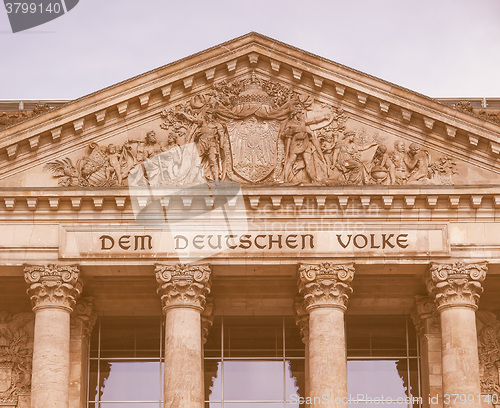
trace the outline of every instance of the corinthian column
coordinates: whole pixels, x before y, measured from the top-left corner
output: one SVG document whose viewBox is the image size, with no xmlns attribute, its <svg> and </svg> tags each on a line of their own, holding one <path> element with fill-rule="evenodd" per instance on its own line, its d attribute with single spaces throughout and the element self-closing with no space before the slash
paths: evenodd
<svg viewBox="0 0 500 408">
<path fill-rule="evenodd" d="M 480 396 L 481 392 L 477 341 L 476 320 L 475 314 L 480 296 L 483 291 L 482 284 L 486 276 L 487 268 L 486 263 L 469 264 L 458 262 L 451 264 L 440 264 L 432 263 L 429 269 L 426 281 L 429 294 L 435 298 L 437 310 L 440 314 L 442 342 L 443 398 L 445 408 L 456 408 L 464 406 L 463 398 L 467 399 L 467 408 L 481 408 Z M 454 398 L 452 394 L 458 394 L 459 398 Z"/>
<path fill-rule="evenodd" d="M 44 266 L 25 266 L 25 279 L 29 286 L 27 292 L 30 297 L 35 315 L 34 343 L 32 373 L 31 402 L 31 408 L 68 408 L 69 400 L 70 344 L 70 314 L 78 296 L 81 294 L 82 284 L 79 278 L 79 269 L 75 266 L 48 265 Z"/>
<path fill-rule="evenodd" d="M 348 297 L 352 292 L 351 283 L 354 276 L 354 264 L 337 264 L 326 262 L 321 264 L 307 265 L 299 265 L 299 291 L 304 299 L 304 306 L 309 315 L 309 389 L 312 408 L 347 408 L 347 371 L 344 320 L 344 314 L 347 308 Z"/>
<path fill-rule="evenodd" d="M 165 366 L 164 389 L 165 407 L 175 407 L 204 408 L 204 400 L 202 353 L 201 312 L 205 309 L 206 297 L 210 292 L 210 281 L 211 271 L 209 265 L 158 265 L 155 271 L 157 280 L 159 284 L 158 293 L 160 294 L 166 322 L 165 349 Z"/>
</svg>

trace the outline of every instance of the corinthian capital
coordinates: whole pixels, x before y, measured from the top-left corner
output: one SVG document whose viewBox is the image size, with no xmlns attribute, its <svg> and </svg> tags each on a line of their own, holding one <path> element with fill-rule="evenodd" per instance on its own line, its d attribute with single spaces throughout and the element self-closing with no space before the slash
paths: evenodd
<svg viewBox="0 0 500 408">
<path fill-rule="evenodd" d="M 305 308 L 309 312 L 311 309 L 319 307 L 334 307 L 339 308 L 345 311 L 347 308 L 348 297 L 352 292 L 351 283 L 353 279 L 355 270 L 353 264 L 337 264 L 328 262 L 317 264 L 301 264 L 299 267 L 299 292 L 303 296 Z"/>
<path fill-rule="evenodd" d="M 157 265 L 155 270 L 157 282 L 159 283 L 158 293 L 161 297 L 162 305 L 164 311 L 170 308 L 177 307 L 191 307 L 203 311 L 206 303 L 206 296 L 210 293 L 211 281 L 211 268 L 207 265 L 186 265 L 179 264 L 175 265 Z"/>
<path fill-rule="evenodd" d="M 487 267 L 486 262 L 470 264 L 462 262 L 458 262 L 450 264 L 445 264 L 431 263 L 426 280 L 427 289 L 430 295 L 435 297 L 438 312 L 445 308 L 457 306 L 467 307 L 476 310 L 480 296 L 483 291 L 482 283 L 486 277 Z"/>
<path fill-rule="evenodd" d="M 79 270 L 77 266 L 60 265 L 51 264 L 42 266 L 26 266 L 24 270 L 25 281 L 27 282 L 28 286 L 27 292 L 30 297 L 34 312 L 44 308 L 58 308 L 63 309 L 71 313 L 74 305 L 82 290 L 82 283 L 79 279 Z"/>
</svg>

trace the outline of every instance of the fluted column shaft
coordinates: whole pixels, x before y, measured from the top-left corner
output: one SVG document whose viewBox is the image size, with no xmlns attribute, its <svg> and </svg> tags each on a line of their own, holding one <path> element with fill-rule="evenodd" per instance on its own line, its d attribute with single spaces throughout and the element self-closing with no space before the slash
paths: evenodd
<svg viewBox="0 0 500 408">
<path fill-rule="evenodd" d="M 159 284 L 158 292 L 161 297 L 166 324 L 165 347 L 165 376 L 164 380 L 165 398 L 165 407 L 177 407 L 204 408 L 204 393 L 202 360 L 203 356 L 202 349 L 201 312 L 205 309 L 206 297 L 210 291 L 210 268 L 206 265 L 157 265 L 156 270 L 156 277 Z"/>
<path fill-rule="evenodd" d="M 29 286 L 27 292 L 30 297 L 35 315 L 35 321 L 31 397 L 31 408 L 68 408 L 69 400 L 70 344 L 70 314 L 77 298 L 81 294 L 82 285 L 79 279 L 79 269 L 75 266 L 49 265 L 45 266 L 25 266 L 25 279 Z"/>
<path fill-rule="evenodd" d="M 309 391 L 312 403 L 311 408 L 347 408 L 347 370 L 344 321 L 344 313 L 347 307 L 348 296 L 353 292 L 350 284 L 354 276 L 354 268 L 353 264 L 341 265 L 326 262 L 315 265 L 299 265 L 299 291 L 304 299 L 304 306 L 309 315 Z"/>
<path fill-rule="evenodd" d="M 466 396 L 468 408 L 478 408 L 482 406 L 480 399 L 481 392 L 475 312 L 483 289 L 481 283 L 485 280 L 487 268 L 485 264 L 469 264 L 458 262 L 453 264 L 431 264 L 427 278 L 427 287 L 430 294 L 435 297 L 437 309 L 440 315 L 442 342 L 443 396 L 444 408 L 457 408 L 465 406 L 459 397 Z M 453 394 L 458 394 L 459 398 L 453 398 Z"/>
</svg>

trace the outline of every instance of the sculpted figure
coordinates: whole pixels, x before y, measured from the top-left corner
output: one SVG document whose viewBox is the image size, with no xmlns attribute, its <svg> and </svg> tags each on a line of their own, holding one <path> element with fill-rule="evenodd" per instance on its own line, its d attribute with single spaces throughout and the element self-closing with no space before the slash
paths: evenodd
<svg viewBox="0 0 500 408">
<path fill-rule="evenodd" d="M 424 181 L 429 180 L 429 173 L 430 157 L 429 153 L 425 150 L 421 150 L 419 145 L 413 143 L 409 146 L 409 150 L 405 161 L 409 174 L 406 182 Z"/>
<path fill-rule="evenodd" d="M 177 113 L 190 122 L 196 125 L 195 129 L 191 131 L 191 135 L 188 140 L 188 142 L 192 139 L 195 143 L 205 171 L 206 178 L 213 180 L 220 180 L 222 177 L 222 169 L 220 164 L 221 158 L 221 145 L 224 135 L 224 127 L 215 119 L 215 113 L 212 109 L 207 109 L 204 114 L 202 113 L 200 118 L 191 115 L 184 112 Z"/>
<path fill-rule="evenodd" d="M 362 161 L 360 152 L 367 150 L 378 145 L 377 143 L 373 143 L 361 146 L 356 143 L 355 138 L 355 132 L 350 131 L 345 133 L 344 138 L 336 144 L 333 161 L 336 169 L 342 173 L 344 184 L 353 185 L 360 185 L 368 183 L 368 172 L 365 165 Z"/>
<path fill-rule="evenodd" d="M 165 150 L 162 154 L 163 169 L 163 173 L 162 178 L 173 181 L 178 179 L 179 174 L 179 167 L 181 164 L 182 157 L 181 152 L 179 146 L 177 142 L 177 138 L 175 134 L 171 133 L 168 137 L 168 142 Z"/>
<path fill-rule="evenodd" d="M 109 165 L 106 168 L 106 177 L 110 179 L 113 175 L 113 172 L 116 176 L 118 185 L 122 185 L 123 181 L 122 169 L 121 164 L 121 152 L 119 152 L 116 146 L 112 144 L 109 144 L 107 149 Z"/>
<path fill-rule="evenodd" d="M 396 179 L 394 163 L 391 160 L 387 151 L 387 147 L 384 145 L 378 145 L 372 161 L 371 176 L 374 181 L 378 183 L 390 184 L 394 184 Z"/>
<path fill-rule="evenodd" d="M 147 159 L 165 150 L 161 142 L 157 141 L 156 135 L 154 131 L 149 131 L 146 135 L 145 140 L 131 140 L 129 139 L 126 143 L 126 147 L 130 150 L 133 143 L 137 145 L 135 158 L 138 163 L 142 162 Z"/>
<path fill-rule="evenodd" d="M 214 180 L 219 180 L 221 177 L 219 165 L 221 146 L 221 142 L 224 136 L 224 129 L 221 124 L 216 121 L 213 111 L 208 110 L 202 119 L 197 121 L 198 123 L 198 129 L 194 135 L 194 140 L 197 146 L 199 154 L 206 167 L 206 174 L 209 179 Z"/>
<path fill-rule="evenodd" d="M 329 133 L 322 138 L 320 138 L 321 150 L 326 161 L 326 163 L 329 169 L 333 167 L 334 164 L 333 159 L 334 152 L 336 143 L 336 139 L 333 133 Z"/>
<path fill-rule="evenodd" d="M 405 145 L 403 141 L 399 140 L 394 142 L 394 150 L 390 158 L 394 166 L 395 172 L 395 180 L 396 184 L 405 184 L 407 177 L 407 168 L 406 163 L 407 157 Z"/>
<path fill-rule="evenodd" d="M 284 127 L 285 148 L 284 181 L 289 182 L 293 181 L 294 177 L 300 170 L 304 170 L 313 182 L 321 182 L 323 178 L 318 170 L 318 167 L 314 160 L 314 156 L 317 156 L 322 163 L 327 165 L 318 141 L 306 122 L 304 110 L 297 110 L 291 114 L 291 118 L 286 123 Z"/>
<path fill-rule="evenodd" d="M 179 185 L 180 181 L 179 169 L 183 158 L 181 149 L 177 143 L 175 134 L 169 134 L 167 145 L 162 152 L 154 155 L 143 163 L 144 169 L 146 172 L 149 185 L 154 186 L 172 186 Z"/>
</svg>

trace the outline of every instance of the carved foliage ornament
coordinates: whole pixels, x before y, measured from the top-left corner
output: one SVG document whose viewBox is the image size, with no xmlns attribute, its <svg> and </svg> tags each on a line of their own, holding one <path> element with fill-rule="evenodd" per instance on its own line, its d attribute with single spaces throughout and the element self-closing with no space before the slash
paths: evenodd
<svg viewBox="0 0 500 408">
<path fill-rule="evenodd" d="M 179 264 L 177 265 L 157 265 L 155 270 L 157 282 L 159 283 L 159 287 L 157 291 L 160 295 L 164 312 L 171 307 L 191 307 L 203 311 L 206 305 L 206 296 L 210 293 L 211 283 L 211 268 L 207 265 L 185 265 Z"/>
<path fill-rule="evenodd" d="M 71 316 L 71 325 L 75 326 L 80 323 L 83 330 L 83 334 L 87 336 L 91 334 L 93 328 L 97 320 L 97 316 L 93 312 L 93 300 L 90 296 L 85 298 L 80 298 L 73 308 L 74 310 Z"/>
<path fill-rule="evenodd" d="M 422 184 L 453 184 L 452 176 L 456 174 L 454 161 L 448 157 L 431 157 L 430 152 L 413 142 L 406 147 L 404 140 L 398 139 L 390 142 L 377 134 L 368 135 L 362 130 L 346 129 L 347 116 L 342 108 L 318 101 L 311 95 L 296 91 L 280 83 L 258 77 L 254 72 L 250 78 L 214 84 L 213 88 L 193 96 L 187 101 L 167 108 L 160 113 L 162 122 L 159 130 L 146 129 L 143 137 L 103 146 L 91 142 L 87 154 L 74 162 L 69 158 L 63 158 L 47 163 L 44 168 L 57 178 L 60 185 L 89 187 L 102 186 L 185 186 L 203 183 L 207 180 L 228 180 L 243 184 L 311 184 L 315 185 Z"/>
<path fill-rule="evenodd" d="M 294 312 L 295 322 L 299 329 L 302 337 L 302 341 L 305 345 L 307 343 L 309 336 L 309 315 L 305 307 L 303 297 L 299 295 L 295 297 L 294 302 L 293 309 L 294 307 Z"/>
<path fill-rule="evenodd" d="M 416 329 L 419 334 L 439 334 L 441 330 L 440 327 L 440 319 L 434 299 L 427 296 L 417 296 L 415 299 L 415 307 L 411 315 L 412 320 Z"/>
<path fill-rule="evenodd" d="M 206 299 L 206 303 L 204 309 L 201 314 L 201 325 L 202 341 L 204 345 L 206 343 L 209 331 L 213 324 L 214 314 L 214 305 L 213 298 L 209 297 Z"/>
<path fill-rule="evenodd" d="M 43 308 L 53 307 L 64 309 L 71 313 L 82 288 L 82 283 L 79 279 L 79 270 L 77 266 L 60 265 L 50 264 L 43 266 L 26 266 L 24 270 L 25 279 L 29 286 L 27 292 L 30 297 L 33 307 L 33 311 Z"/>
<path fill-rule="evenodd" d="M 478 349 L 481 380 L 481 394 L 500 395 L 500 380 L 499 375 L 500 371 L 500 320 L 497 312 L 482 310 L 478 310 L 476 315 L 480 323 L 478 325 L 479 330 L 478 337 Z"/>
<path fill-rule="evenodd" d="M 336 307 L 346 311 L 348 298 L 352 291 L 351 283 L 354 277 L 355 268 L 353 264 L 336 264 L 328 262 L 324 262 L 319 264 L 301 264 L 299 267 L 299 292 L 303 296 L 305 308 L 308 312 L 312 309 L 318 307 Z"/>
<path fill-rule="evenodd" d="M 462 262 L 458 262 L 451 264 L 445 264 L 431 263 L 426 281 L 428 293 L 435 297 L 438 310 L 439 311 L 446 307 L 459 306 L 464 306 L 476 310 L 480 296 L 483 291 L 482 283 L 486 277 L 487 267 L 487 263 L 479 263 L 469 264 Z"/>
<path fill-rule="evenodd" d="M 3 403 L 11 403 L 16 404 L 18 394 L 26 394 L 30 392 L 31 384 L 34 320 L 34 315 L 31 313 L 22 313 L 12 315 L 6 312 L 0 312 L 0 405 Z"/>
</svg>

